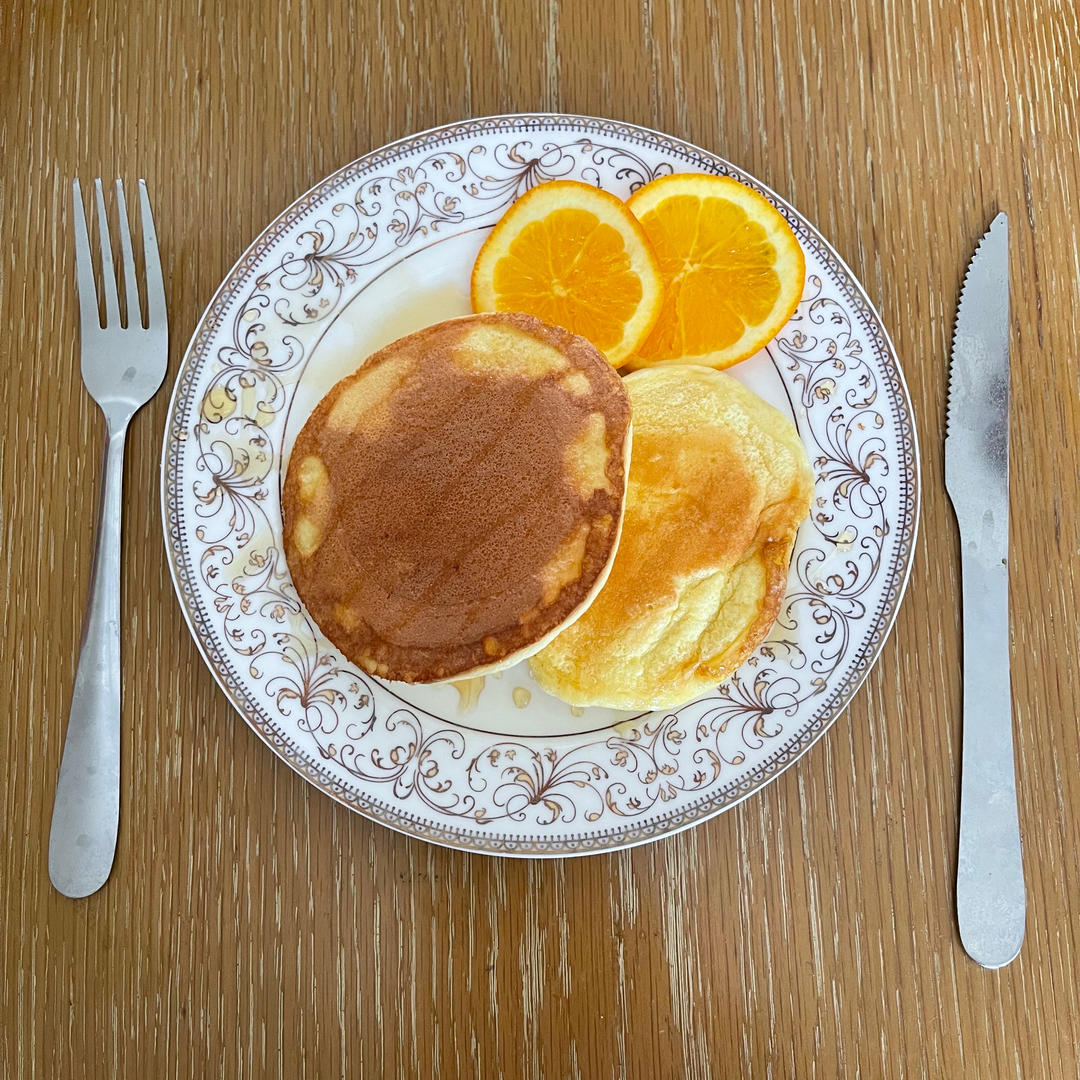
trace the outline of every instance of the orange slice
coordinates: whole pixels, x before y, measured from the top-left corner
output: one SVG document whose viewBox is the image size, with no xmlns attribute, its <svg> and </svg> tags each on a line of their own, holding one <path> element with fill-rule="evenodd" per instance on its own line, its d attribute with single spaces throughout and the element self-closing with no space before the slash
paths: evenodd
<svg viewBox="0 0 1080 1080">
<path fill-rule="evenodd" d="M 805 260 L 801 246 L 784 218 L 768 200 L 732 178 L 700 174 L 678 174 L 658 178 L 634 192 L 627 204 L 642 225 L 658 257 L 664 281 L 664 303 L 656 325 L 630 362 L 634 368 L 681 361 L 723 369 L 752 355 L 772 339 L 795 311 L 804 288 Z"/>
<path fill-rule="evenodd" d="M 641 225 L 620 199 L 598 188 L 574 181 L 554 181 L 534 187 L 515 201 L 493 229 L 477 256 L 471 279 L 471 301 L 475 312 L 525 312 L 562 327 L 591 341 L 617 367 L 645 341 L 662 307 L 662 285 L 659 268 Z"/>
</svg>

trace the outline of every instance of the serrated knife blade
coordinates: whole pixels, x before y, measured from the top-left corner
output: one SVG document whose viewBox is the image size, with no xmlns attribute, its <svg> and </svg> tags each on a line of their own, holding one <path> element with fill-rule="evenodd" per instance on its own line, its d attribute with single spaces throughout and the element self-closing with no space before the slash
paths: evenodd
<svg viewBox="0 0 1080 1080">
<path fill-rule="evenodd" d="M 950 367 L 945 450 L 945 479 L 960 533 L 963 616 L 963 709 L 962 770 L 957 878 L 957 914 L 961 939 L 968 954 L 982 966 L 995 969 L 1009 963 L 1019 952 L 1024 936 L 1026 909 L 1017 804 L 1012 721 L 1008 604 L 1009 478 L 1009 333 L 1008 218 L 1001 212 L 979 242 L 964 279 L 955 326 Z"/>
</svg>

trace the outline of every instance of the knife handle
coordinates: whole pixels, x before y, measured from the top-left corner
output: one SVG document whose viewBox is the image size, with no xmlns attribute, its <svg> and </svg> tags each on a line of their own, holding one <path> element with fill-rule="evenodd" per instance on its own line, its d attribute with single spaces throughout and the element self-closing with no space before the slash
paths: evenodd
<svg viewBox="0 0 1080 1080">
<path fill-rule="evenodd" d="M 1004 559 L 982 559 L 974 545 L 962 545 L 963 633 L 963 706 L 962 775 L 957 880 L 957 911 L 960 934 L 966 952 L 983 967 L 998 968 L 1010 962 L 1018 953 L 1024 936 L 1026 908 L 1017 802 L 1012 729 L 1008 609 L 1008 568 Z"/>
</svg>

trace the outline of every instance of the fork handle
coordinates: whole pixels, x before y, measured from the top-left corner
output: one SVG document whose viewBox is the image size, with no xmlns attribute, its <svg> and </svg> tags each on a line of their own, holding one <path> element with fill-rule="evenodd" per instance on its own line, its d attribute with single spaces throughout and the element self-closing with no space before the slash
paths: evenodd
<svg viewBox="0 0 1080 1080">
<path fill-rule="evenodd" d="M 123 466 L 127 423 L 110 424 L 105 444 L 99 513 L 88 599 L 72 699 L 53 810 L 49 850 L 49 876 L 59 892 L 71 897 L 85 897 L 100 888 L 109 876 L 116 848 L 119 814 L 120 732 L 121 685 L 120 676 L 120 565 Z"/>
</svg>

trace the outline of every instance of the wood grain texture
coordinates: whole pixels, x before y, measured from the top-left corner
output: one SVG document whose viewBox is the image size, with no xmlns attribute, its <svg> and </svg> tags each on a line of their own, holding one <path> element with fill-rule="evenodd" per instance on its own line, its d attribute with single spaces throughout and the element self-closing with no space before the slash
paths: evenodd
<svg viewBox="0 0 1080 1080">
<path fill-rule="evenodd" d="M 7 1077 L 815 1077 L 1077 1077 L 1080 1058 L 1080 789 L 1078 405 L 1080 28 L 1073 4 L 799 2 L 695 0 L 482 0 L 455 7 L 412 1 L 172 4 L 14 1 L 0 5 L 0 347 L 3 366 L 0 533 L 10 715 L 0 734 L 0 1076 Z M 922 523 L 909 592 L 890 643 L 847 715 L 794 767 L 740 807 L 682 836 L 626 853 L 539 865 L 445 852 L 385 831 L 326 799 L 273 757 L 226 703 L 200 661 L 168 582 L 157 507 L 164 392 L 136 418 L 128 445 L 124 585 L 126 683 L 121 838 L 113 876 L 102 893 L 75 903 L 53 893 L 46 874 L 47 835 L 90 559 L 101 425 L 78 379 L 74 282 L 67 205 L 70 177 L 146 176 L 157 216 L 173 329 L 171 372 L 215 286 L 255 234 L 298 194 L 349 159 L 420 128 L 473 115 L 537 108 L 592 113 L 652 125 L 715 150 L 762 178 L 815 221 L 864 283 L 893 334 L 915 402 L 925 471 Z M 1014 351 L 1012 629 L 1021 808 L 1029 893 L 1027 940 L 1018 962 L 993 974 L 964 957 L 953 916 L 960 706 L 957 541 L 941 478 L 946 355 L 962 273 L 977 237 L 999 208 L 1012 217 Z"/>
</svg>

